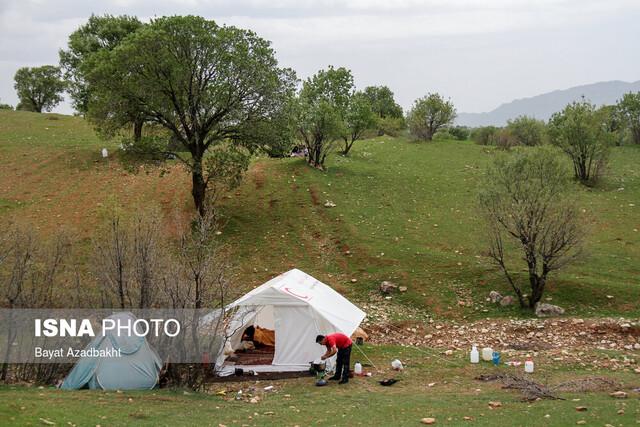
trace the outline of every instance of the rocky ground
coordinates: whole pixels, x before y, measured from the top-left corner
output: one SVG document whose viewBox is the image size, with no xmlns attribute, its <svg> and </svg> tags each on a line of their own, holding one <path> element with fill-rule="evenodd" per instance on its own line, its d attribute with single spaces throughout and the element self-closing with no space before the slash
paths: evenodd
<svg viewBox="0 0 640 427">
<path fill-rule="evenodd" d="M 369 314 L 362 327 L 369 335 L 369 342 L 380 344 L 393 344 L 426 347 L 445 357 L 459 350 L 469 351 L 474 343 L 478 348 L 491 347 L 502 354 L 502 361 L 523 361 L 528 356 L 550 360 L 559 364 L 576 365 L 587 367 L 634 371 L 640 375 L 640 319 L 610 318 L 587 319 L 566 317 L 539 319 L 490 319 L 465 322 L 453 321 L 436 321 L 420 311 L 402 308 L 383 296 L 372 295 L 372 301 L 361 306 Z M 405 311 L 398 317 L 398 310 Z M 397 321 L 400 317 L 408 320 Z"/>
</svg>

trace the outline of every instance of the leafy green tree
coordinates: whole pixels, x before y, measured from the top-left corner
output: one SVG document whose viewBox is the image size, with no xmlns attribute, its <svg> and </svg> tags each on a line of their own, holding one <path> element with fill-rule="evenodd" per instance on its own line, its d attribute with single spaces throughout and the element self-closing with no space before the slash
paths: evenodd
<svg viewBox="0 0 640 427">
<path fill-rule="evenodd" d="M 480 206 L 486 220 L 489 240 L 490 255 L 502 271 L 518 298 L 521 306 L 533 308 L 542 298 L 549 274 L 563 267 L 578 255 L 583 235 L 576 205 L 571 199 L 568 172 L 556 154 L 545 146 L 498 157 L 485 176 L 479 195 Z M 512 272 L 521 269 L 509 267 L 516 259 L 525 261 L 530 291 L 527 303 L 521 284 Z"/>
<path fill-rule="evenodd" d="M 307 161 L 311 166 L 322 169 L 327 156 L 331 151 L 336 140 L 342 138 L 345 132 L 345 125 L 344 121 L 354 86 L 353 77 L 350 71 L 342 67 L 336 69 L 330 66 L 327 70 L 321 70 L 304 82 L 298 98 L 297 113 L 298 132 L 307 150 Z"/>
<path fill-rule="evenodd" d="M 376 123 L 376 118 L 374 112 L 372 111 L 370 101 L 363 92 L 356 92 L 351 97 L 347 109 L 345 113 L 344 122 L 345 131 L 343 135 L 344 147 L 342 154 L 347 156 L 355 141 L 361 139 L 365 131 L 375 128 Z"/>
<path fill-rule="evenodd" d="M 402 118 L 403 114 L 402 108 L 395 101 L 393 92 L 386 86 L 369 86 L 364 89 L 363 94 L 369 99 L 373 112 L 380 118 Z"/>
<path fill-rule="evenodd" d="M 507 129 L 508 129 L 518 145 L 530 146 L 543 145 L 546 131 L 544 122 L 528 116 L 520 116 L 515 119 L 509 120 L 507 124 Z"/>
<path fill-rule="evenodd" d="M 431 141 L 435 133 L 439 130 L 451 124 L 454 120 L 456 116 L 456 110 L 452 102 L 443 98 L 439 93 L 430 93 L 424 97 L 416 100 L 412 108 L 407 115 L 407 122 L 412 135 L 419 139 Z"/>
<path fill-rule="evenodd" d="M 549 134 L 551 143 L 561 148 L 570 158 L 573 164 L 575 178 L 588 185 L 594 184 L 602 173 L 607 164 L 611 135 L 606 128 L 594 105 L 585 100 L 568 104 L 563 111 L 554 114 L 549 121 Z"/>
<path fill-rule="evenodd" d="M 133 124 L 133 134 L 136 141 L 140 141 L 145 118 L 140 112 L 136 103 L 123 98 L 117 105 L 96 99 L 86 78 L 93 68 L 99 65 L 94 56 L 99 52 L 110 51 L 120 44 L 126 37 L 140 29 L 143 25 L 136 17 L 104 15 L 100 16 L 92 15 L 86 23 L 80 27 L 69 36 L 67 49 L 59 51 L 60 63 L 63 70 L 65 79 L 69 82 L 69 92 L 75 109 L 85 115 L 89 110 L 89 102 L 93 101 L 92 113 L 97 117 L 102 116 L 112 116 L 109 121 L 97 120 L 104 125 L 109 124 L 114 126 L 100 128 L 105 134 L 109 135 L 127 124 Z M 115 107 L 112 111 L 105 107 Z"/>
<path fill-rule="evenodd" d="M 617 107 L 622 119 L 632 134 L 632 138 L 635 144 L 640 144 L 640 92 L 635 93 L 628 93 L 623 95 L 622 99 L 618 101 Z"/>
<path fill-rule="evenodd" d="M 165 128 L 191 155 L 187 159 L 177 152 L 171 154 L 187 165 L 192 177 L 192 194 L 195 205 L 201 216 L 205 214 L 207 190 L 211 176 L 205 167 L 206 153 L 215 147 L 234 144 L 254 150 L 259 142 L 247 131 L 269 123 L 282 111 L 282 107 L 294 93 L 295 77 L 291 70 L 279 68 L 271 44 L 250 31 L 230 26 L 219 26 L 214 21 L 192 16 L 175 16 L 155 19 L 120 42 L 114 49 L 100 51 L 91 56 L 96 65 L 85 76 L 98 105 L 89 104 L 89 116 L 104 123 L 113 120 L 115 126 L 122 124 L 119 117 L 91 114 L 94 107 L 102 111 L 116 111 L 120 103 L 134 103 L 139 112 L 149 121 Z"/>
<path fill-rule="evenodd" d="M 21 109 L 40 113 L 43 111 L 49 111 L 57 105 L 63 100 L 62 94 L 65 89 L 66 85 L 62 79 L 60 69 L 57 67 L 49 65 L 31 68 L 27 67 L 20 68 L 16 73 L 14 77 L 15 82 L 14 86 L 20 100 Z"/>
<path fill-rule="evenodd" d="M 84 76 L 83 68 L 87 67 L 87 62 L 92 55 L 103 50 L 112 50 L 126 37 L 144 25 L 135 17 L 124 15 L 120 16 L 106 15 L 101 16 L 91 15 L 86 24 L 81 26 L 69 36 L 67 50 L 60 49 L 59 54 L 61 67 L 64 72 L 64 76 L 69 82 L 69 92 L 75 109 L 83 114 L 87 112 L 90 94 L 90 90 Z"/>
<path fill-rule="evenodd" d="M 0 102 L 0 110 L 11 110 L 15 109 L 11 105 Z"/>
<path fill-rule="evenodd" d="M 470 135 L 470 130 L 468 127 L 464 126 L 454 126 L 448 129 L 449 133 L 449 134 L 453 136 L 456 140 L 463 141 L 468 139 Z"/>
<path fill-rule="evenodd" d="M 602 105 L 596 112 L 600 120 L 603 124 L 607 132 L 611 133 L 612 139 L 617 146 L 622 145 L 625 138 L 625 123 L 621 113 L 616 105 Z"/>
</svg>

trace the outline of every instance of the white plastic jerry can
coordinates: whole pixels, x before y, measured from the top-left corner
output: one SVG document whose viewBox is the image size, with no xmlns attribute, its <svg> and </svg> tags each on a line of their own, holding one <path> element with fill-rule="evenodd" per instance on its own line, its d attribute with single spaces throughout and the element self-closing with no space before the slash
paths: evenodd
<svg viewBox="0 0 640 427">
<path fill-rule="evenodd" d="M 476 345 L 473 345 L 470 354 L 470 361 L 472 364 L 476 364 L 479 363 L 479 352 Z"/>
<path fill-rule="evenodd" d="M 354 366 L 354 374 L 357 375 L 362 375 L 362 366 L 360 362 L 356 362 Z"/>
<path fill-rule="evenodd" d="M 525 372 L 528 373 L 533 373 L 534 371 L 534 363 L 531 359 L 527 359 L 524 366 L 525 368 Z"/>
</svg>

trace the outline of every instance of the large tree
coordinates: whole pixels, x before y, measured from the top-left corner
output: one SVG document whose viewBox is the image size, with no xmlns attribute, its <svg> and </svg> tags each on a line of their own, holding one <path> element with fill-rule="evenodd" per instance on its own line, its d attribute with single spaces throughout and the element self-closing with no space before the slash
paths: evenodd
<svg viewBox="0 0 640 427">
<path fill-rule="evenodd" d="M 375 115 L 371 107 L 370 100 L 361 92 L 356 92 L 350 97 L 344 118 L 344 134 L 343 132 L 344 148 L 341 153 L 346 156 L 349 152 L 356 141 L 362 138 L 366 131 L 374 128 L 376 121 Z"/>
<path fill-rule="evenodd" d="M 594 105 L 585 100 L 581 100 L 567 105 L 563 111 L 554 114 L 550 119 L 548 129 L 551 142 L 562 149 L 570 158 L 573 164 L 574 174 L 577 179 L 584 184 L 590 185 L 596 182 L 606 166 L 610 143 L 612 136 L 607 130 L 606 124 Z"/>
<path fill-rule="evenodd" d="M 15 82 L 14 87 L 16 89 L 20 102 L 21 109 L 40 113 L 43 111 L 49 111 L 61 102 L 63 98 L 62 94 L 65 89 L 65 83 L 61 77 L 61 73 L 59 68 L 51 65 L 30 68 L 26 67 L 20 68 L 16 73 L 14 77 Z"/>
<path fill-rule="evenodd" d="M 112 50 L 126 37 L 144 25 L 135 17 L 125 15 L 121 16 L 103 15 L 104 16 L 91 15 L 87 22 L 81 26 L 69 36 L 67 49 L 59 49 L 60 65 L 69 84 L 69 92 L 74 107 L 78 112 L 86 113 L 90 95 L 90 88 L 85 78 L 87 63 L 92 55 L 103 50 Z"/>
<path fill-rule="evenodd" d="M 211 148 L 227 144 L 254 145 L 259 142 L 247 130 L 272 121 L 279 113 L 294 89 L 295 77 L 291 70 L 279 68 L 274 52 L 269 42 L 257 36 L 254 32 L 229 26 L 219 26 L 214 21 L 192 16 L 176 16 L 155 19 L 124 39 L 113 49 L 100 51 L 91 57 L 96 64 L 85 77 L 92 88 L 92 100 L 89 104 L 89 115 L 103 123 L 113 120 L 117 123 L 118 118 L 110 115 L 92 115 L 92 110 L 115 111 L 121 103 L 133 104 L 147 120 L 163 127 L 191 154 L 187 159 L 177 153 L 173 154 L 188 166 L 192 176 L 192 194 L 195 205 L 201 215 L 205 214 L 205 200 L 209 177 L 206 171 L 206 154 Z"/>
<path fill-rule="evenodd" d="M 619 113 L 625 124 L 631 132 L 633 140 L 635 144 L 640 144 L 640 92 L 635 93 L 630 93 L 624 94 L 622 98 L 617 105 Z"/>
<path fill-rule="evenodd" d="M 507 156 L 500 156 L 486 174 L 479 196 L 480 206 L 488 224 L 490 255 L 501 269 L 517 296 L 522 307 L 534 308 L 541 299 L 550 273 L 559 269 L 574 259 L 578 252 L 583 235 L 576 205 L 571 201 L 567 170 L 555 153 L 545 148 L 533 148 Z M 526 302 L 523 289 L 518 279 L 512 272 L 520 269 L 509 265 L 518 259 L 524 260 L 528 274 L 529 296 Z"/>
<path fill-rule="evenodd" d="M 373 112 L 380 118 L 396 118 L 394 119 L 402 118 L 403 114 L 402 108 L 395 101 L 393 92 L 386 86 L 369 86 L 364 89 L 363 93 L 370 101 Z"/>
<path fill-rule="evenodd" d="M 330 67 L 326 70 L 322 70 L 305 81 L 299 95 L 297 109 L 298 132 L 308 151 L 307 160 L 310 165 L 322 169 L 327 156 L 332 149 L 335 142 L 344 135 L 345 131 L 344 119 L 354 87 L 353 78 L 351 71 L 342 67 L 338 68 Z"/>
<path fill-rule="evenodd" d="M 411 132 L 416 138 L 431 141 L 435 133 L 439 130 L 453 123 L 456 116 L 456 110 L 452 102 L 443 98 L 439 93 L 431 93 L 415 101 L 413 106 L 407 116 L 407 121 Z"/>
</svg>

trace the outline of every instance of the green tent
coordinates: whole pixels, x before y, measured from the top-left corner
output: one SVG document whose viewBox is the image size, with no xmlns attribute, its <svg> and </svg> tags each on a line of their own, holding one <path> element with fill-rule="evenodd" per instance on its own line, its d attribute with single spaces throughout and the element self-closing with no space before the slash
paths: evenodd
<svg viewBox="0 0 640 427">
<path fill-rule="evenodd" d="M 78 389 L 85 388 L 94 389 L 115 390 L 152 389 L 157 385 L 162 362 L 154 351 L 149 345 L 145 337 L 131 336 L 120 336 L 109 332 L 96 338 L 87 346 L 86 350 L 93 348 L 97 350 L 120 350 L 120 357 L 86 357 L 79 360 L 61 385 L 61 389 Z M 124 312 L 115 314 L 108 318 L 117 321 L 131 319 L 132 323 L 136 319 L 134 314 Z"/>
</svg>

